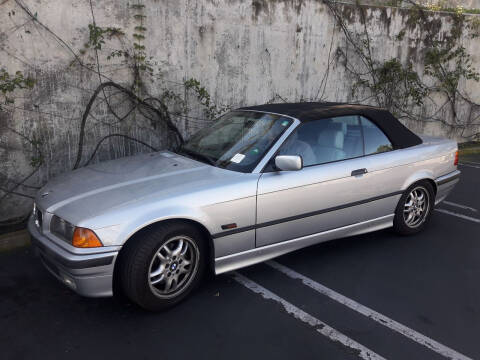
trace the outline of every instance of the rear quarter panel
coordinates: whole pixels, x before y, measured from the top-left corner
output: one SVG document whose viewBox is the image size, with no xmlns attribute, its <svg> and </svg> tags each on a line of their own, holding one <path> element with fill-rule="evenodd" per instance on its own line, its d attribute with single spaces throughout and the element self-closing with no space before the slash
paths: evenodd
<svg viewBox="0 0 480 360">
<path fill-rule="evenodd" d="M 456 166 L 454 166 L 454 159 L 457 148 L 457 143 L 451 140 L 435 139 L 435 141 L 426 141 L 422 144 L 409 148 L 396 150 L 389 152 L 368 156 L 368 169 L 369 173 L 376 172 L 376 184 L 381 192 L 387 193 L 406 189 L 412 184 L 422 179 L 428 179 L 432 180 L 456 170 Z"/>
</svg>

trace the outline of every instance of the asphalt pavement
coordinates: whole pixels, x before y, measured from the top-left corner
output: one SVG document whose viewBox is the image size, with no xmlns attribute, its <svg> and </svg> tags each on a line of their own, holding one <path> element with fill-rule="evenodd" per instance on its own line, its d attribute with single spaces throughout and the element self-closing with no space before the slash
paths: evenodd
<svg viewBox="0 0 480 360">
<path fill-rule="evenodd" d="M 298 251 L 266 263 L 208 279 L 195 293 L 179 305 L 163 313 L 148 313 L 120 298 L 91 299 L 78 296 L 62 285 L 44 269 L 30 247 L 0 252 L 0 359 L 223 359 L 273 358 L 278 359 L 480 359 L 480 162 L 469 162 L 459 167 L 462 172 L 461 181 L 445 203 L 439 205 L 427 229 L 420 234 L 410 237 L 401 237 L 388 230 L 332 241 Z"/>
</svg>

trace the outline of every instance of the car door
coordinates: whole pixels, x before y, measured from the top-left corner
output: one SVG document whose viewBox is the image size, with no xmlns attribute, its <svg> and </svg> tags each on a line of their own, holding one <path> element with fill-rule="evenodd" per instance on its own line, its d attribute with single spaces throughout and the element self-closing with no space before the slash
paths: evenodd
<svg viewBox="0 0 480 360">
<path fill-rule="evenodd" d="M 258 182 L 257 201 L 257 217 L 256 246 L 258 247 L 327 231 L 383 216 L 391 212 L 391 201 L 385 198 L 375 198 L 379 195 L 375 181 L 376 173 L 369 173 L 368 168 L 370 161 L 365 155 L 365 145 L 363 137 L 363 130 L 360 116 L 346 116 L 301 123 L 278 150 L 277 155 L 301 155 L 304 161 L 304 169 L 297 171 L 275 171 L 272 165 L 268 165 Z M 386 146 L 379 151 L 387 151 L 391 149 Z"/>
</svg>

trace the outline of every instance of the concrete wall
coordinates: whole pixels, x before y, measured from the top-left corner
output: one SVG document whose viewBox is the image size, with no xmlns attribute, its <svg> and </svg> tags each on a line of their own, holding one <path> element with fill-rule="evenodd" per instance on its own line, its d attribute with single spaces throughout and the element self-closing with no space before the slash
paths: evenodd
<svg viewBox="0 0 480 360">
<path fill-rule="evenodd" d="M 423 0 L 418 2 L 418 3 L 429 4 L 437 4 L 443 7 L 455 7 L 460 6 L 466 9 L 473 9 L 480 8 L 480 0 Z"/>
<path fill-rule="evenodd" d="M 416 0 L 415 3 L 425 5 L 437 5 L 441 6 L 445 8 L 454 8 L 460 6 L 466 9 L 475 9 L 480 8 L 480 0 Z M 397 6 L 408 7 L 412 6 L 412 3 L 410 1 L 402 0 L 384 1 L 386 0 L 340 0 L 337 2 L 342 3 L 342 2 L 346 3 L 368 5 L 377 5 L 381 6 L 384 5 L 389 4 Z"/>
<path fill-rule="evenodd" d="M 218 104 L 233 107 L 270 101 L 326 100 L 343 101 L 360 101 L 351 94 L 353 79 L 345 70 L 344 61 L 337 57 L 337 49 L 346 47 L 345 36 L 322 1 L 314 0 L 161 0 L 144 0 L 144 25 L 147 29 L 143 43 L 155 69 L 155 74 L 146 78 L 143 86 L 154 96 L 167 89 L 183 94 L 182 81 L 191 78 L 197 78 Z M 15 103 L 6 105 L 0 113 L 0 222 L 23 216 L 31 205 L 30 195 L 50 178 L 73 167 L 77 153 L 81 116 L 90 97 L 100 82 L 98 75 L 86 67 L 96 68 L 95 52 L 84 47 L 89 35 L 88 26 L 93 21 L 89 1 L 69 0 L 8 0 L 0 3 L 0 65 L 11 73 L 20 70 L 36 79 L 34 89 L 14 93 Z M 364 9 L 371 39 L 373 56 L 379 61 L 397 58 L 404 62 L 409 61 L 421 72 L 424 52 L 421 30 L 416 26 L 405 27 L 409 10 L 372 7 Z M 101 138 L 109 134 L 122 133 L 158 148 L 170 145 L 165 126 L 156 124 L 137 111 L 120 122 L 111 115 L 101 95 L 97 100 L 85 127 L 85 147 L 81 163 L 86 161 Z M 112 49 L 132 48 L 134 28 L 139 23 L 135 16 L 139 11 L 123 0 L 93 1 L 93 10 L 97 26 L 122 28 L 126 35 L 107 39 L 99 55 L 101 73 L 126 86 L 132 82 L 132 71 L 118 59 L 105 59 Z M 143 145 L 121 138 L 112 138 L 103 143 L 94 162 L 150 150 Z M 191 109 L 185 118 L 173 116 L 173 120 L 185 136 L 207 124 L 203 109 L 191 95 L 186 96 Z M 425 122 L 407 122 L 414 131 L 459 138 L 459 134 L 437 121 Z M 363 31 L 361 9 L 351 5 L 339 5 L 348 26 L 354 31 Z M 460 39 L 478 66 L 480 60 L 479 42 L 466 35 Z M 442 96 L 420 110 L 424 114 L 434 113 L 448 120 L 449 112 L 442 108 Z M 108 90 L 113 105 L 120 114 L 127 114 L 130 102 Z M 461 83 L 462 90 L 478 103 L 480 95 L 478 83 L 470 81 Z M 450 16 L 431 14 L 440 23 L 439 36 L 448 32 L 452 25 Z M 348 52 L 350 66 L 360 66 L 353 53 Z M 86 66 L 81 67 L 75 60 L 74 53 Z M 404 29 L 406 34 L 401 41 L 396 37 Z M 33 20 L 20 5 L 30 11 Z M 470 111 L 466 106 L 460 112 Z"/>
</svg>

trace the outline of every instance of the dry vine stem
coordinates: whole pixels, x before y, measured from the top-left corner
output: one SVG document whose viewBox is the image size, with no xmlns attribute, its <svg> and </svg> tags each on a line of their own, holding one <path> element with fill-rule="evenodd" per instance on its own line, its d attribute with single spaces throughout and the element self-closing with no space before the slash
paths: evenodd
<svg viewBox="0 0 480 360">
<path fill-rule="evenodd" d="M 28 8 L 22 0 L 11 0 L 28 18 L 27 23 L 33 24 L 38 33 L 52 39 L 71 56 L 71 66 L 91 75 L 98 82 L 94 89 L 81 89 L 91 93 L 79 119 L 79 130 L 77 146 L 72 158 L 73 169 L 92 163 L 103 145 L 119 138 L 150 150 L 157 150 L 156 146 L 127 132 L 123 133 L 117 129 L 98 137 L 93 144 L 86 141 L 88 126 L 97 121 L 95 110 L 97 106 L 105 106 L 117 125 L 139 117 L 148 120 L 153 131 L 161 126 L 166 132 L 156 134 L 167 137 L 171 148 L 183 143 L 183 137 L 174 120 L 182 117 L 188 125 L 198 123 L 203 126 L 228 108 L 216 106 L 205 88 L 196 79 L 186 79 L 182 82 L 168 84 L 181 88 L 177 91 L 164 89 L 160 95 L 154 96 L 148 93 L 145 84 L 150 79 L 162 84 L 159 77 L 154 74 L 152 61 L 147 56 L 144 39 L 146 34 L 145 7 L 140 0 L 130 5 L 134 12 L 135 24 L 133 47 L 128 45 L 122 28 L 100 27 L 96 22 L 94 2 L 89 0 L 92 21 L 89 25 L 89 47 L 76 50 L 65 40 L 41 21 L 36 14 Z M 467 140 L 479 135 L 469 134 L 468 130 L 478 125 L 479 105 L 458 90 L 458 83 L 452 75 L 459 68 L 450 69 L 444 60 L 453 54 L 450 63 L 455 63 L 456 59 L 468 60 L 468 54 L 456 52 L 459 48 L 455 42 L 464 27 L 461 20 L 465 15 L 451 14 L 454 24 L 453 31 L 444 42 L 433 43 L 429 40 L 436 38 L 429 28 L 433 14 L 411 0 L 406 1 L 412 5 L 409 16 L 411 24 L 418 23 L 424 45 L 433 49 L 448 50 L 428 59 L 432 75 L 427 77 L 418 75 L 413 68 L 398 61 L 379 61 L 368 30 L 368 20 L 363 6 L 347 5 L 330 0 L 320 0 L 335 20 L 336 27 L 343 36 L 350 50 L 334 46 L 334 37 L 339 33 L 334 31 L 328 45 L 328 64 L 314 98 L 301 100 L 324 100 L 330 73 L 335 61 L 343 59 L 347 74 L 353 79 L 352 87 L 362 91 L 362 97 L 354 98 L 354 102 L 369 102 L 388 108 L 403 120 L 441 123 Z M 48 160 L 44 156 L 43 146 L 35 136 L 31 137 L 9 128 L 32 148 L 32 170 L 20 179 L 2 179 L 0 201 L 9 196 L 29 197 L 40 184 L 29 183 Z M 105 70 L 105 62 L 113 59 L 121 59 L 128 72 L 129 83 L 119 83 Z M 345 5 L 356 11 L 364 26 L 359 34 L 351 30 L 341 10 Z M 421 104 L 428 101 L 433 102 L 434 93 L 443 93 L 446 99 L 433 114 L 426 114 Z M 66 114 L 54 114 L 36 109 L 18 108 L 10 104 L 4 109 L 28 111 L 42 115 L 54 116 L 71 121 Z M 196 118 L 190 113 L 188 92 L 194 95 L 192 100 L 203 110 L 204 117 Z M 457 111 L 458 102 L 465 102 L 471 107 L 466 120 Z M 123 98 L 121 102 L 129 106 L 128 111 L 122 114 L 112 100 L 115 96 Z M 271 101 L 295 101 L 275 93 Z M 106 50 L 113 40 L 121 44 L 120 48 Z M 38 70 L 35 66 L 25 63 L 33 73 Z M 353 53 L 356 62 L 352 64 L 348 51 Z M 89 56 L 93 59 L 90 65 L 85 58 Z M 94 151 L 85 155 L 90 146 Z M 449 108 L 450 118 L 444 117 Z M 0 6 L 5 6 L 8 2 L 2 1 Z M 463 72 L 468 76 L 476 76 Z"/>
</svg>

